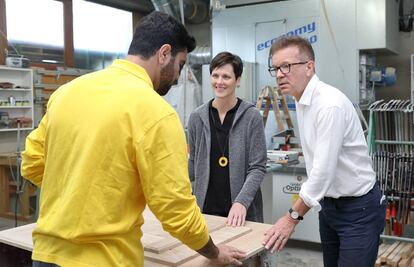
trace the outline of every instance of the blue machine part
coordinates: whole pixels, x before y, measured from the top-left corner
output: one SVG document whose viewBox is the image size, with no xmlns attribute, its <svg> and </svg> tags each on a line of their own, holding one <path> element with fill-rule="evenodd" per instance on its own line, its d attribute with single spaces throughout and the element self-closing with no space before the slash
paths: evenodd
<svg viewBox="0 0 414 267">
<path fill-rule="evenodd" d="M 371 70 L 370 75 L 370 81 L 375 83 L 379 85 L 388 86 L 394 85 L 396 82 L 396 69 L 391 67 L 376 67 Z"/>
</svg>

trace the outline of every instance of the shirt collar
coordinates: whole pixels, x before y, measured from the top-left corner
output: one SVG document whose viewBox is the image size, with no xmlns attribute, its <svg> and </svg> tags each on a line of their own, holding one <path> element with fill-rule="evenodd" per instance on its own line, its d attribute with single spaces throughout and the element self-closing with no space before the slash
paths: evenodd
<svg viewBox="0 0 414 267">
<path fill-rule="evenodd" d="M 315 73 L 308 83 L 299 101 L 297 101 L 298 104 L 305 105 L 309 106 L 311 103 L 313 93 L 319 81 L 319 79 Z"/>
<path fill-rule="evenodd" d="M 110 67 L 111 68 L 117 68 L 127 72 L 143 80 L 147 83 L 153 88 L 153 84 L 148 74 L 144 68 L 139 65 L 132 62 L 128 60 L 122 59 L 118 59 L 114 60 Z"/>
</svg>

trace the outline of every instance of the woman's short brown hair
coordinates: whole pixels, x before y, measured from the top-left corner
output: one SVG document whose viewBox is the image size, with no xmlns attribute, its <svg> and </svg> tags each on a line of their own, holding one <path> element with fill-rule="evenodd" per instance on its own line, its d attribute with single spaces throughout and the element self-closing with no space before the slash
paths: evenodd
<svg viewBox="0 0 414 267">
<path fill-rule="evenodd" d="M 242 75 L 243 69 L 243 64 L 241 58 L 238 56 L 229 52 L 221 52 L 214 57 L 210 64 L 210 75 L 214 69 L 219 68 L 227 64 L 231 64 L 232 65 L 234 74 L 236 79 L 240 77 Z"/>
</svg>

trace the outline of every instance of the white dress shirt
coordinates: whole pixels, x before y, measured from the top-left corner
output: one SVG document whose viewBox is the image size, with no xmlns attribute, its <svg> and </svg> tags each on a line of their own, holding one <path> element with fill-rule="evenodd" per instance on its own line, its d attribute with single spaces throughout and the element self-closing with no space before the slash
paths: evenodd
<svg viewBox="0 0 414 267">
<path fill-rule="evenodd" d="M 308 179 L 303 183 L 299 194 L 307 206 L 318 212 L 321 208 L 319 201 L 325 197 L 339 198 L 339 197 L 364 195 L 372 189 L 376 181 L 371 159 L 368 153 L 367 145 L 357 113 L 351 101 L 339 90 L 321 81 L 315 74 L 306 87 L 299 101 L 296 102 L 296 108 L 300 138 L 305 160 Z"/>
</svg>

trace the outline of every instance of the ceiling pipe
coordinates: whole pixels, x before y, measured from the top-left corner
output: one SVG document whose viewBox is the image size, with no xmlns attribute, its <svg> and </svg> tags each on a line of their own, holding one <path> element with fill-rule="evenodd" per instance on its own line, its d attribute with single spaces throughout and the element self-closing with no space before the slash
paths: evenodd
<svg viewBox="0 0 414 267">
<path fill-rule="evenodd" d="M 205 1 L 197 0 L 182 0 L 183 6 L 184 17 L 187 22 L 193 24 L 198 24 L 207 21 L 209 10 L 208 6 Z M 151 0 L 155 10 L 159 11 L 164 12 L 174 17 L 181 22 L 180 11 L 180 6 L 178 1 L 168 0 Z"/>
<path fill-rule="evenodd" d="M 212 58 L 211 53 L 211 47 L 209 46 L 197 46 L 192 52 L 188 54 L 188 63 L 191 65 L 197 65 L 208 64 L 210 63 Z"/>
<path fill-rule="evenodd" d="M 180 20 L 179 14 L 178 14 L 177 10 L 171 2 L 172 1 L 166 0 L 151 0 L 152 3 L 155 9 L 155 10 L 166 13 L 174 17 L 178 20 Z"/>
</svg>

